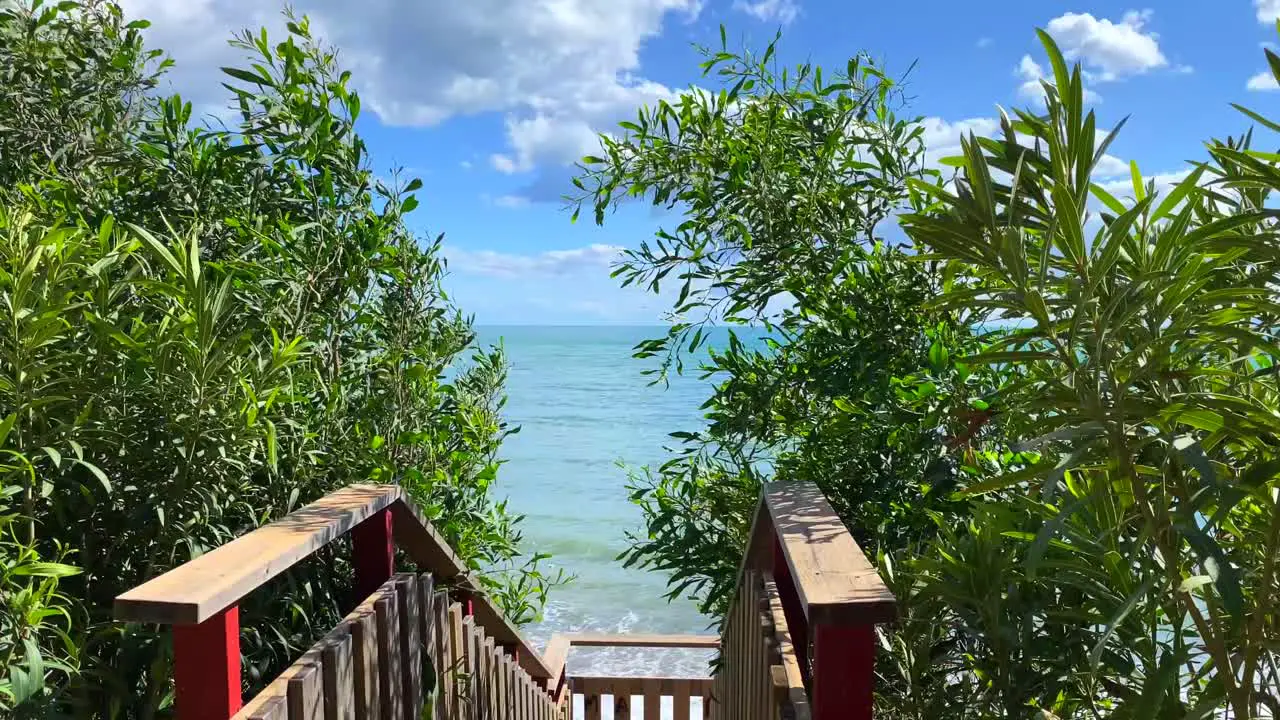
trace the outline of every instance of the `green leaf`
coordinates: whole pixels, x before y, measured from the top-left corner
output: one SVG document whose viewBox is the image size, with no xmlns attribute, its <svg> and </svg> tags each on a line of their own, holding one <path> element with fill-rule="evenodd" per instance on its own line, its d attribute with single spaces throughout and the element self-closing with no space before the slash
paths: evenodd
<svg viewBox="0 0 1280 720">
<path fill-rule="evenodd" d="M 1199 557 L 1205 569 L 1206 574 L 1213 579 L 1224 609 L 1226 609 L 1234 621 L 1238 623 L 1242 621 L 1245 607 L 1244 596 L 1238 571 L 1229 561 L 1225 553 L 1216 541 L 1191 522 L 1182 521 L 1177 524 L 1178 529 Z"/>
<path fill-rule="evenodd" d="M 1089 661 L 1092 668 L 1097 671 L 1102 653 L 1122 622 L 1151 591 L 1159 580 L 1159 576 L 1152 576 L 1127 596 L 1124 602 L 1117 612 L 1111 617 L 1106 626 L 1103 633 L 1090 652 Z"/>
<path fill-rule="evenodd" d="M 0 420 L 0 447 L 3 447 L 9 435 L 16 423 L 17 413 L 12 413 Z"/>
<path fill-rule="evenodd" d="M 1130 167 L 1131 181 L 1135 200 L 1140 201 L 1145 198 L 1145 187 L 1142 176 L 1139 170 L 1136 160 L 1130 160 Z"/>
</svg>

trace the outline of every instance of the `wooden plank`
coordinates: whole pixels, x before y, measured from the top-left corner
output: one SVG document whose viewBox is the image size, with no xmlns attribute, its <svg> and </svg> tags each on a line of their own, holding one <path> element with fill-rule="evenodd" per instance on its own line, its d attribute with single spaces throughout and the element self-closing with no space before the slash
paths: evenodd
<svg viewBox="0 0 1280 720">
<path fill-rule="evenodd" d="M 448 608 L 448 618 L 447 622 L 448 634 L 447 640 L 448 644 L 444 670 L 445 716 L 449 720 L 459 720 L 463 717 L 461 696 L 462 690 L 458 676 L 467 668 L 462 655 L 462 645 L 466 636 L 462 632 L 462 606 L 456 602 L 450 602 Z"/>
<path fill-rule="evenodd" d="M 544 654 L 544 659 L 550 671 L 550 675 L 545 681 L 544 687 L 553 695 L 557 693 L 558 689 L 566 685 L 565 669 L 571 645 L 570 637 L 562 634 L 556 634 L 551 637 L 547 644 Z"/>
<path fill-rule="evenodd" d="M 582 676 L 574 675 L 572 679 L 572 689 L 574 693 L 584 694 L 613 694 L 626 693 L 634 695 L 641 694 L 655 690 L 661 695 L 671 695 L 678 691 L 700 695 L 711 688 L 712 682 L 711 677 L 687 677 L 681 678 L 646 676 Z"/>
<path fill-rule="evenodd" d="M 521 666 L 528 674 L 537 679 L 545 679 L 551 677 L 551 671 L 544 662 L 542 656 L 524 636 L 492 603 L 484 594 L 470 590 L 473 606 L 473 611 L 477 623 L 495 642 L 504 646 L 513 646 L 517 649 Z"/>
<path fill-rule="evenodd" d="M 682 681 L 673 683 L 674 687 L 670 693 L 673 701 L 673 720 L 690 720 L 691 700 L 692 689 L 689 683 Z"/>
<path fill-rule="evenodd" d="M 896 601 L 819 489 L 811 483 L 780 482 L 766 484 L 764 495 L 773 525 L 796 586 L 801 604 L 810 624 L 847 625 L 863 625 L 893 621 L 896 617 Z"/>
<path fill-rule="evenodd" d="M 655 686 L 647 686 L 643 695 L 644 713 L 644 720 L 661 720 L 661 703 L 662 695 Z"/>
<path fill-rule="evenodd" d="M 340 638 L 328 642 L 322 651 L 321 658 L 322 682 L 324 702 L 324 720 L 355 720 L 355 701 L 354 674 L 352 652 L 352 639 L 350 635 L 345 635 Z"/>
<path fill-rule="evenodd" d="M 775 581 L 770 573 L 763 573 L 763 587 L 773 624 L 774 638 L 786 685 L 786 696 L 796 720 L 807 720 L 810 715 L 807 694 L 804 687 L 800 662 L 797 656 L 786 620 L 781 598 Z"/>
<path fill-rule="evenodd" d="M 323 684 L 320 665 L 306 661 L 288 681 L 287 699 L 289 720 L 324 720 Z"/>
<path fill-rule="evenodd" d="M 393 485 L 353 485 L 335 492 L 288 515 L 282 519 L 259 528 L 126 592 L 114 600 L 114 616 L 117 620 L 169 624 L 192 624 L 201 622 L 233 604 L 310 554 L 349 531 L 354 526 L 400 499 L 402 491 Z"/>
<path fill-rule="evenodd" d="M 480 693 L 481 679 L 478 672 L 478 662 L 476 644 L 478 637 L 478 631 L 471 616 L 462 617 L 462 644 L 461 649 L 462 667 L 465 680 L 460 683 L 460 697 L 463 701 L 459 717 L 474 720 L 480 720 Z"/>
<path fill-rule="evenodd" d="M 620 634 L 598 633 L 577 633 L 554 636 L 566 639 L 571 646 L 584 647 L 617 647 L 634 648 L 638 647 L 659 648 L 685 648 L 714 649 L 720 646 L 720 637 L 715 635 L 680 634 Z M 546 658 L 549 664 L 552 659 L 550 642 Z"/>
<path fill-rule="evenodd" d="M 453 685 L 452 676 L 455 669 L 452 660 L 452 648 L 447 591 L 437 591 L 433 596 L 436 629 L 433 662 L 436 686 L 435 703 L 436 712 L 434 720 L 453 720 L 456 716 L 451 713 Z"/>
<path fill-rule="evenodd" d="M 628 693 L 613 695 L 614 715 L 614 720 L 631 720 L 631 695 Z"/>
<path fill-rule="evenodd" d="M 377 642 L 377 628 L 375 615 L 371 612 L 363 615 L 352 622 L 351 627 L 353 666 L 354 711 L 356 720 L 380 720 L 381 716 L 379 690 L 379 669 Z"/>
<path fill-rule="evenodd" d="M 415 574 L 401 574 L 392 578 L 397 585 L 397 616 L 401 619 L 398 635 L 402 677 L 401 682 L 403 693 L 403 711 L 406 717 L 419 720 L 423 708 L 422 687 L 422 636 L 418 597 L 418 582 Z"/>
<path fill-rule="evenodd" d="M 590 694 L 584 693 L 584 708 L 586 720 L 601 720 L 602 714 L 602 697 L 597 694 Z"/>
<path fill-rule="evenodd" d="M 422 568 L 430 568 L 439 583 L 452 583 L 467 591 L 471 598 L 477 625 L 499 644 L 518 646 L 521 665 L 532 677 L 545 680 L 551 674 L 538 653 L 515 625 L 511 623 L 471 579 L 468 568 L 431 524 L 411 502 L 396 502 L 391 507 L 393 518 L 393 530 L 397 544 Z"/>
<path fill-rule="evenodd" d="M 273 680 L 262 692 L 249 700 L 239 712 L 234 716 L 232 720 L 245 720 L 252 717 L 266 704 L 271 703 L 277 698 L 283 701 L 287 695 L 288 682 L 307 663 L 319 664 L 326 644 L 345 635 L 354 633 L 361 622 L 367 622 L 372 629 L 373 625 L 374 602 L 392 590 L 389 582 L 368 598 L 344 618 L 342 622 Z"/>
<path fill-rule="evenodd" d="M 288 706 L 285 697 L 272 697 L 255 708 L 255 710 L 248 714 L 248 720 L 287 720 L 288 716 Z"/>
<path fill-rule="evenodd" d="M 392 593 L 374 602 L 377 627 L 378 679 L 381 716 L 383 720 L 402 720 L 404 709 L 404 698 L 402 660 L 400 652 L 400 629 L 397 593 Z"/>
<path fill-rule="evenodd" d="M 500 708 L 499 685 L 500 680 L 497 653 L 501 652 L 500 648 L 495 649 L 493 638 L 486 636 L 481 651 L 481 655 L 484 665 L 485 700 L 487 705 L 487 711 L 486 718 L 498 718 Z"/>
</svg>

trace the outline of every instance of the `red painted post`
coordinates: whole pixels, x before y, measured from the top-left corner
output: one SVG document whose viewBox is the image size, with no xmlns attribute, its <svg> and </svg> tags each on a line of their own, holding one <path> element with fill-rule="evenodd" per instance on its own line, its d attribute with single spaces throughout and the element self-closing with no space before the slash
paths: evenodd
<svg viewBox="0 0 1280 720">
<path fill-rule="evenodd" d="M 199 624 L 175 625 L 173 629 L 175 693 L 176 720 L 228 720 L 242 707 L 238 606 L 233 606 L 223 610 Z"/>
<path fill-rule="evenodd" d="M 354 571 L 355 575 L 354 582 L 357 605 L 374 592 L 394 574 L 395 548 L 393 534 L 392 515 L 389 509 L 384 509 L 367 519 L 352 530 Z"/>
<path fill-rule="evenodd" d="M 875 634 L 873 625 L 840 626 L 820 624 L 813 627 L 812 696 L 814 720 L 872 720 L 874 674 Z"/>
</svg>

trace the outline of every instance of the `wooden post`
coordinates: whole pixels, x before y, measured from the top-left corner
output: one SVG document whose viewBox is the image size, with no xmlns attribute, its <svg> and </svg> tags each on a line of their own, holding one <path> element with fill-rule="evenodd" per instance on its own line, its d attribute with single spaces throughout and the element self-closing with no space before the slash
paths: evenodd
<svg viewBox="0 0 1280 720">
<path fill-rule="evenodd" d="M 872 716 L 874 674 L 875 634 L 873 625 L 836 625 L 818 624 L 813 628 L 814 656 L 812 666 L 812 703 L 814 720 L 871 720 Z"/>
<path fill-rule="evenodd" d="M 355 527 L 351 532 L 353 544 L 353 557 L 355 576 L 355 601 L 352 605 L 357 605 L 374 592 L 394 573 L 395 547 L 392 530 L 392 515 L 389 509 L 383 509 Z"/>
<path fill-rule="evenodd" d="M 176 720 L 228 720 L 242 707 L 238 606 L 232 605 L 200 623 L 175 625 L 173 631 Z"/>
</svg>

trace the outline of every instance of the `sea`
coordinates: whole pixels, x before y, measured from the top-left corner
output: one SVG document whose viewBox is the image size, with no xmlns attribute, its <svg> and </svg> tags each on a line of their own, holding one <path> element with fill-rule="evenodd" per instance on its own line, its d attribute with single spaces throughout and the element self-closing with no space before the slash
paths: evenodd
<svg viewBox="0 0 1280 720">
<path fill-rule="evenodd" d="M 504 442 L 497 494 L 508 498 L 510 510 L 526 516 L 522 526 L 525 548 L 553 555 L 548 567 L 576 576 L 570 584 L 554 589 L 540 621 L 526 628 L 530 641 L 541 648 L 555 632 L 661 633 L 711 633 L 711 619 L 699 613 L 691 599 L 666 600 L 666 578 L 661 574 L 623 566 L 616 556 L 628 547 L 626 532 L 642 529 L 641 510 L 628 500 L 626 467 L 656 466 L 670 455 L 663 449 L 674 444 L 669 432 L 698 429 L 702 424 L 701 404 L 711 395 L 711 384 L 694 373 L 671 377 L 669 386 L 652 385 L 642 371 L 655 361 L 631 358 L 635 343 L 665 333 L 664 327 L 580 326 L 491 326 L 477 328 L 480 344 L 502 344 L 509 360 L 506 419 L 521 429 Z M 661 649 L 574 649 L 569 659 L 570 671 L 577 674 L 707 676 L 710 657 L 705 651 Z"/>
</svg>

